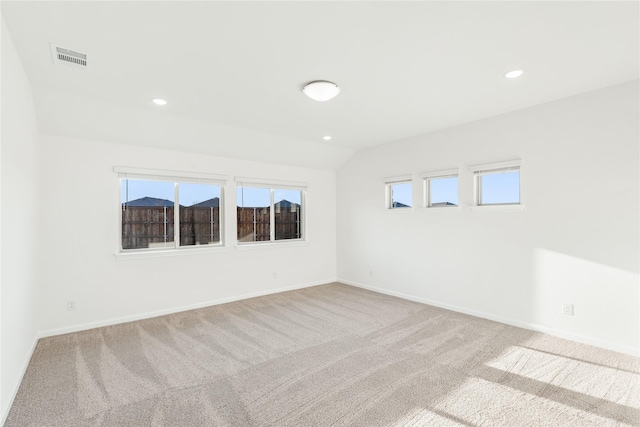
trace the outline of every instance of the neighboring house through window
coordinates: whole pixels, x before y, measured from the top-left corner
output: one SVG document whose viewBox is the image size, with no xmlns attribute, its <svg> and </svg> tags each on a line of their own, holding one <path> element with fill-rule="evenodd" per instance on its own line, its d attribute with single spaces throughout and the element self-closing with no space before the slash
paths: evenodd
<svg viewBox="0 0 640 427">
<path fill-rule="evenodd" d="M 412 175 L 407 175 L 408 176 L 390 177 L 385 179 L 385 207 L 388 209 L 411 208 L 413 206 L 412 199 Z"/>
<path fill-rule="evenodd" d="M 305 216 L 306 212 L 305 203 L 307 186 L 303 183 L 274 182 L 245 178 L 238 178 L 236 190 L 237 210 L 237 238 L 239 243 L 262 242 L 270 242 L 286 240 L 305 240 Z"/>
<path fill-rule="evenodd" d="M 214 175 L 148 170 L 116 167 L 120 182 L 120 197 L 121 251 L 146 251 L 221 244 L 222 240 L 221 218 L 222 214 L 224 180 Z"/>
<path fill-rule="evenodd" d="M 424 206 L 428 208 L 439 207 L 456 207 L 459 205 L 458 198 L 458 169 L 449 169 L 447 170 L 442 170 L 422 173 L 424 197 Z"/>
</svg>

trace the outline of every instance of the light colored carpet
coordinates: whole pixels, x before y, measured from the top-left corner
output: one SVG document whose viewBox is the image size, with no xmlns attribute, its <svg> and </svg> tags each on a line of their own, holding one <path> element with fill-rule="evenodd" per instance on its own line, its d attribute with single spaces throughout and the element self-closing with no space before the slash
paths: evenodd
<svg viewBox="0 0 640 427">
<path fill-rule="evenodd" d="M 465 315 L 336 283 L 40 340 L 5 425 L 14 426 L 492 426 L 640 426 L 640 359 Z"/>
</svg>

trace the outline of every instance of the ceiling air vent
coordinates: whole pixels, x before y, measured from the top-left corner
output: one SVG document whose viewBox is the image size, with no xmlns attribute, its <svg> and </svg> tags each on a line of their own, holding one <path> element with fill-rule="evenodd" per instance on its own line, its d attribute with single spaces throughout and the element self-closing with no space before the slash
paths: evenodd
<svg viewBox="0 0 640 427">
<path fill-rule="evenodd" d="M 74 67 L 75 68 L 81 68 L 83 69 L 87 67 L 87 55 L 83 53 L 75 51 L 70 49 L 64 48 L 51 44 L 51 48 L 53 57 L 54 64 L 61 64 Z"/>
</svg>

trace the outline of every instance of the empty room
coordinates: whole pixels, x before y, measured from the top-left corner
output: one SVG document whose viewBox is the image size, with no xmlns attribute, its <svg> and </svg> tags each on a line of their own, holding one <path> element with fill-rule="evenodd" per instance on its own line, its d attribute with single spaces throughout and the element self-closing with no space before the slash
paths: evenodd
<svg viewBox="0 0 640 427">
<path fill-rule="evenodd" d="M 40 1 L 1 1 L 0 282 L 0 424 L 4 426 L 640 426 L 640 3 L 636 1 Z"/>
</svg>

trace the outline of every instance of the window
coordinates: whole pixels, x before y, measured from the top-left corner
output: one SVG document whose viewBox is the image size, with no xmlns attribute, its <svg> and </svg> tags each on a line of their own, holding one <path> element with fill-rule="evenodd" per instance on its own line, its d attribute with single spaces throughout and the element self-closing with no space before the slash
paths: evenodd
<svg viewBox="0 0 640 427">
<path fill-rule="evenodd" d="M 275 202 L 274 208 L 275 230 L 275 240 L 302 239 L 301 219 L 302 211 L 301 207 L 302 195 L 302 190 L 273 189 Z"/>
<path fill-rule="evenodd" d="M 425 206 L 429 208 L 434 207 L 454 207 L 458 206 L 458 169 L 432 172 L 422 174 L 424 181 L 424 194 Z"/>
<path fill-rule="evenodd" d="M 121 216 L 122 250 L 149 248 L 158 248 L 175 247 L 174 194 L 174 183 L 165 181 L 139 180 L 124 178 L 121 182 L 122 212 Z"/>
<path fill-rule="evenodd" d="M 237 238 L 239 243 L 280 241 L 285 240 L 305 240 L 304 224 L 306 185 L 272 184 L 246 179 L 239 180 L 236 191 L 237 205 Z"/>
<path fill-rule="evenodd" d="M 270 189 L 266 188 L 237 187 L 237 236 L 238 242 L 246 242 L 271 241 L 271 198 Z"/>
<path fill-rule="evenodd" d="M 475 177 L 475 203 L 477 206 L 498 205 L 521 205 L 520 180 L 520 161 L 512 161 L 476 166 L 472 168 Z"/>
<path fill-rule="evenodd" d="M 221 235 L 222 195 L 224 182 L 210 178 L 198 178 L 193 174 L 186 173 L 184 177 L 170 175 L 161 171 L 152 171 L 136 169 L 115 168 L 119 174 L 120 188 L 121 251 L 142 251 L 214 245 L 219 245 L 222 241 Z"/>
<path fill-rule="evenodd" d="M 220 198 L 221 190 L 219 185 L 199 183 L 178 183 L 178 193 L 180 197 L 181 204 L 179 210 L 180 236 L 180 246 L 191 246 L 215 244 L 220 242 Z"/>
<path fill-rule="evenodd" d="M 407 177 L 389 178 L 385 181 L 386 187 L 386 208 L 390 209 L 407 208 L 412 208 L 412 181 L 410 176 Z"/>
</svg>

